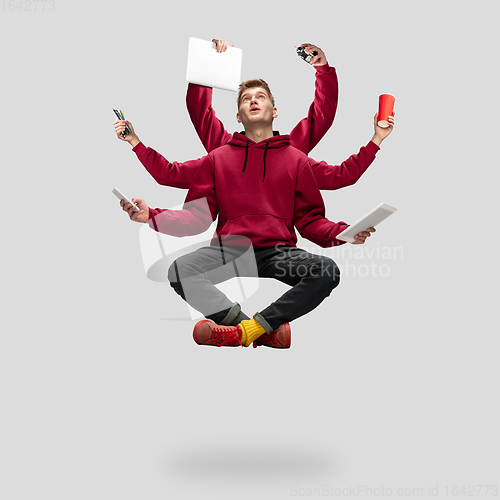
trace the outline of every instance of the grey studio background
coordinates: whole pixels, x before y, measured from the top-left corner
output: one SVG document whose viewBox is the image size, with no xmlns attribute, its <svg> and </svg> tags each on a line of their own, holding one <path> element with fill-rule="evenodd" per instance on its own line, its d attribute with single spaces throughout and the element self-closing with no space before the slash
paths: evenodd
<svg viewBox="0 0 500 500">
<path fill-rule="evenodd" d="M 494 222 L 498 213 L 498 10 L 496 1 L 381 2 L 283 1 L 237 3 L 124 1 L 48 2 L 5 1 L 0 4 L 1 79 L 0 122 L 3 218 L 0 366 L 0 496 L 4 499 L 279 499 L 307 497 L 416 498 L 453 496 L 458 491 L 484 498 L 499 494 L 499 450 L 497 282 L 498 231 Z M 314 312 L 292 323 L 292 349 L 283 352 L 269 349 L 222 349 L 198 347 L 192 340 L 193 318 L 169 285 L 146 279 L 139 243 L 141 225 L 129 221 L 110 190 L 116 186 L 130 196 L 143 197 L 150 205 L 167 208 L 181 205 L 186 192 L 157 185 L 128 147 L 114 136 L 112 107 L 122 108 L 143 142 L 173 160 L 187 160 L 205 155 L 185 108 L 185 71 L 188 37 L 226 39 L 244 50 L 242 78 L 264 77 L 273 89 L 279 114 L 274 127 L 287 134 L 306 113 L 314 92 L 314 70 L 294 55 L 294 46 L 308 41 L 321 47 L 340 78 L 339 108 L 332 128 L 310 155 L 337 165 L 370 140 L 380 92 L 396 95 L 396 126 L 369 169 L 354 187 L 323 193 L 329 219 L 352 222 L 382 201 L 399 209 L 361 249 L 350 245 L 325 251 L 299 238 L 299 245 L 332 256 L 344 270 L 341 286 Z M 214 108 L 229 131 L 238 130 L 234 92 L 214 91 Z M 287 289 L 266 279 L 244 305 L 251 315 Z"/>
</svg>

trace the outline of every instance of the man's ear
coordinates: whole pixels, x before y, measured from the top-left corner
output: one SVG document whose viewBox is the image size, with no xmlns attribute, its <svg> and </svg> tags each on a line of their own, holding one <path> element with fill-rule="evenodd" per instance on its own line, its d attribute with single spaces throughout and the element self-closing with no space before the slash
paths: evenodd
<svg viewBox="0 0 500 500">
<path fill-rule="evenodd" d="M 277 118 L 278 114 L 278 111 L 276 107 L 274 107 L 273 110 L 273 119 Z"/>
<path fill-rule="evenodd" d="M 238 123 L 242 123 L 241 120 L 239 112 L 237 112 L 236 117 Z"/>
</svg>

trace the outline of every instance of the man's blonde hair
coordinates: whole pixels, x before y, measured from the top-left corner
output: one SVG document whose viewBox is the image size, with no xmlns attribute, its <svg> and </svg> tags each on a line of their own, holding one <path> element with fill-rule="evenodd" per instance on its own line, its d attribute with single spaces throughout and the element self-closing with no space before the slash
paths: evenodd
<svg viewBox="0 0 500 500">
<path fill-rule="evenodd" d="M 264 80 L 260 79 L 252 79 L 254 80 L 249 80 L 242 82 L 239 86 L 238 96 L 237 99 L 238 109 L 240 108 L 241 100 L 242 95 L 249 89 L 254 88 L 261 88 L 265 90 L 271 100 L 273 107 L 275 106 L 275 101 L 270 89 L 268 85 Z"/>
</svg>

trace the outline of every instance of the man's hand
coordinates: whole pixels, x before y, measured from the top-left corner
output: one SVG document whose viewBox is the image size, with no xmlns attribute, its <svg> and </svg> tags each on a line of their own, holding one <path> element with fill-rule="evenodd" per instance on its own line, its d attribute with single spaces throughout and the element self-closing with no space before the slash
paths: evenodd
<svg viewBox="0 0 500 500">
<path fill-rule="evenodd" d="M 229 46 L 227 41 L 224 40 L 214 39 L 213 38 L 212 42 L 215 43 L 217 52 L 219 52 L 221 53 L 226 51 L 228 47 Z M 234 45 L 231 46 L 234 47 Z"/>
<path fill-rule="evenodd" d="M 144 223 L 149 220 L 149 207 L 143 199 L 133 198 L 132 200 L 133 204 L 127 203 L 123 200 L 120 201 L 120 205 L 124 211 L 129 214 L 130 219 L 136 222 Z M 134 212 L 135 205 L 139 208 L 139 212 Z"/>
<path fill-rule="evenodd" d="M 322 50 L 318 47 L 314 45 L 307 43 L 303 43 L 300 47 L 304 48 L 305 52 L 309 54 L 314 51 L 318 54 L 308 63 L 314 66 L 319 66 L 328 64 L 326 57 L 326 56 Z"/>
<path fill-rule="evenodd" d="M 132 125 L 128 120 L 115 120 L 114 125 L 116 134 L 119 139 L 130 143 L 132 147 L 134 147 L 141 142 L 136 134 Z M 131 133 L 126 134 L 124 137 L 120 134 L 125 131 L 125 123 L 130 127 Z"/>
<path fill-rule="evenodd" d="M 364 231 L 363 231 L 354 236 L 354 240 L 356 240 L 351 244 L 364 244 L 366 239 L 372 235 L 370 233 L 376 232 L 375 228 L 371 227 Z"/>
<path fill-rule="evenodd" d="M 378 111 L 375 115 L 374 120 L 374 124 L 375 134 L 371 140 L 378 146 L 380 146 L 381 142 L 391 133 L 394 127 L 395 122 L 394 119 L 395 113 L 393 110 L 392 116 L 388 117 L 389 127 L 385 128 L 378 126 Z"/>
</svg>

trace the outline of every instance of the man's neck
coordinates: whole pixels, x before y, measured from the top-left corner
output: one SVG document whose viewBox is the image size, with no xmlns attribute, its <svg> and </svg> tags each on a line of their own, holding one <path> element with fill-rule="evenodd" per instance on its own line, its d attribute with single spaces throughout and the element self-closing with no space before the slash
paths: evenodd
<svg viewBox="0 0 500 500">
<path fill-rule="evenodd" d="M 251 140 L 257 143 L 270 138 L 274 136 L 272 126 L 262 128 L 258 128 L 252 129 L 254 128 L 245 129 L 245 135 Z"/>
</svg>

